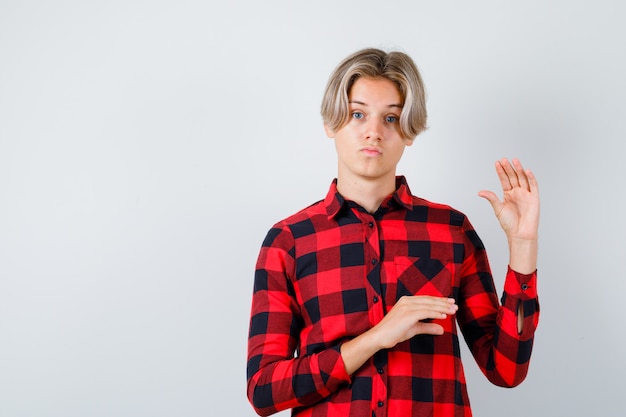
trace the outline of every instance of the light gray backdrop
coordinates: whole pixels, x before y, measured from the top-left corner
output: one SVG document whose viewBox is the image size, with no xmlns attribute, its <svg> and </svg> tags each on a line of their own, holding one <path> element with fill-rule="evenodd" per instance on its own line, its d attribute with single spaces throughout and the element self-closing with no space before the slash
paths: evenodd
<svg viewBox="0 0 626 417">
<path fill-rule="evenodd" d="M 263 237 L 274 222 L 323 197 L 336 169 L 333 143 L 323 135 L 318 107 L 327 77 L 338 61 L 361 46 L 396 48 L 412 55 L 421 69 L 429 94 L 430 127 L 405 154 L 400 169 L 417 195 L 452 205 L 468 214 L 487 246 L 500 290 L 507 260 L 506 242 L 487 203 L 475 195 L 481 188 L 498 188 L 492 162 L 501 157 L 518 157 L 538 175 L 542 196 L 540 272 L 541 321 L 529 376 L 519 388 L 508 390 L 490 386 L 464 349 L 471 398 L 476 416 L 622 416 L 625 362 L 623 306 L 625 243 L 623 144 L 626 134 L 626 47 L 625 7 L 621 1 L 314 1 L 22 1 L 0 1 L 0 417 L 59 416 L 253 416 L 245 396 L 245 349 L 254 264 Z"/>
</svg>

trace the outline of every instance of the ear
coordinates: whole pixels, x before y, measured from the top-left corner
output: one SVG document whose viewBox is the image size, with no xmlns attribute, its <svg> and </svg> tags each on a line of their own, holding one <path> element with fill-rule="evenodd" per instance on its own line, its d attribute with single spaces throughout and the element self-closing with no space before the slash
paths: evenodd
<svg viewBox="0 0 626 417">
<path fill-rule="evenodd" d="M 415 137 L 411 138 L 405 138 L 403 139 L 406 146 L 410 146 L 413 145 L 414 141 L 415 141 Z"/>
<path fill-rule="evenodd" d="M 324 123 L 324 130 L 328 138 L 334 138 L 335 136 L 335 131 L 334 131 L 328 126 Z"/>
</svg>

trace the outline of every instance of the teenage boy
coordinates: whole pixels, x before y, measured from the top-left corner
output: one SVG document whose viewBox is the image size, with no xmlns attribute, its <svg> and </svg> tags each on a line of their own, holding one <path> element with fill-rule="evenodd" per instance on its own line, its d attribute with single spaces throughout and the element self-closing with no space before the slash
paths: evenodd
<svg viewBox="0 0 626 417">
<path fill-rule="evenodd" d="M 510 258 L 500 306 L 483 244 L 465 215 L 446 205 L 433 203 L 412 195 L 404 177 L 396 175 L 396 168 L 404 150 L 426 126 L 425 96 L 421 77 L 411 58 L 404 53 L 365 49 L 348 56 L 331 74 L 322 103 L 322 115 L 326 134 L 335 141 L 338 160 L 337 176 L 324 199 L 274 225 L 263 242 L 256 269 L 248 343 L 248 397 L 258 415 L 269 415 L 286 408 L 299 417 L 471 416 L 461 359 L 457 323 L 480 369 L 494 385 L 516 387 L 526 377 L 539 311 L 536 288 L 536 269 L 539 210 L 538 186 L 534 175 L 517 160 L 502 159 L 495 164 L 503 192 L 502 202 L 491 190 L 478 193 L 489 201 L 508 239 Z"/>
</svg>

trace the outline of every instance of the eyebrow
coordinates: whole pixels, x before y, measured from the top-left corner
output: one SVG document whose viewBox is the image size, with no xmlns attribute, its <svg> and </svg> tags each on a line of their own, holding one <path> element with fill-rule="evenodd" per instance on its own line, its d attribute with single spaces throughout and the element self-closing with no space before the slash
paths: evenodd
<svg viewBox="0 0 626 417">
<path fill-rule="evenodd" d="M 355 100 L 351 100 L 350 99 L 349 104 L 357 104 L 365 106 L 367 106 L 367 103 L 361 101 Z M 403 108 L 403 106 L 399 104 L 391 104 L 387 106 L 389 107 L 393 107 L 401 109 Z"/>
</svg>

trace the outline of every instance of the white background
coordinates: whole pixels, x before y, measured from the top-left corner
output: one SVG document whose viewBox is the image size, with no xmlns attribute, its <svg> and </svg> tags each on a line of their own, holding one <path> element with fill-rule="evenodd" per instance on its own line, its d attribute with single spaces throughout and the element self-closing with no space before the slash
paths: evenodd
<svg viewBox="0 0 626 417">
<path fill-rule="evenodd" d="M 500 291 L 507 261 L 506 243 L 488 203 L 475 195 L 481 189 L 499 187 L 492 164 L 500 157 L 519 157 L 539 178 L 542 197 L 541 245 L 539 266 L 542 315 L 529 375 L 521 386 L 510 391 L 490 385 L 464 350 L 470 395 L 476 416 L 623 416 L 623 379 L 626 370 L 623 310 L 625 245 L 623 142 L 626 137 L 626 8 L 621 1 L 314 1 L 10 1 L 0 1 L 0 417 L 61 416 L 254 416 L 245 396 L 245 350 L 254 264 L 264 235 L 274 222 L 323 197 L 335 173 L 334 146 L 323 134 L 318 108 L 328 75 L 342 58 L 365 45 L 408 52 L 419 66 L 428 90 L 429 128 L 405 154 L 398 173 L 406 174 L 414 194 L 452 205 L 468 215 L 487 246 Z"/>
</svg>

